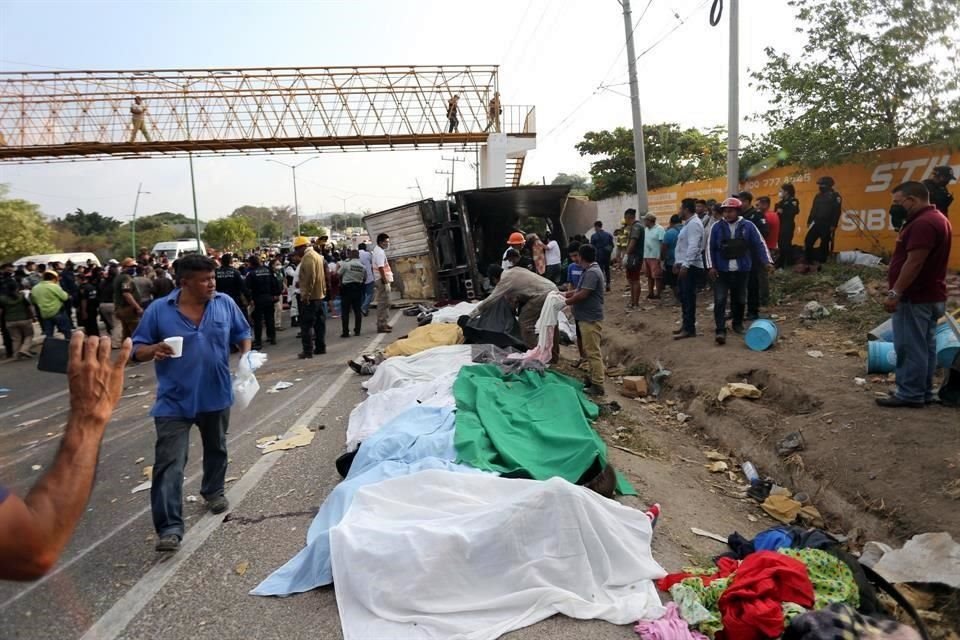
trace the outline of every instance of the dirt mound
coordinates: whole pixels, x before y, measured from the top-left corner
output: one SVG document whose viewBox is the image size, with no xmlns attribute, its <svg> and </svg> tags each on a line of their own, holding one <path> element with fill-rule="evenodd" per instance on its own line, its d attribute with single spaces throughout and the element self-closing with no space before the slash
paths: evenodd
<svg viewBox="0 0 960 640">
<path fill-rule="evenodd" d="M 810 414 L 822 406 L 822 401 L 803 391 L 801 383 L 797 381 L 787 380 L 769 370 L 761 368 L 742 371 L 728 378 L 727 382 L 744 382 L 755 385 L 763 392 L 762 403 L 778 413 L 792 415 L 799 415 Z"/>
</svg>

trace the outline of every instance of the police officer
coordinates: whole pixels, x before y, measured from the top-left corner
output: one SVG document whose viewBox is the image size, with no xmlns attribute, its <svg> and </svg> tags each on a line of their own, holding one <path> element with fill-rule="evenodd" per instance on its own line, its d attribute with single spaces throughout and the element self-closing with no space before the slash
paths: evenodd
<svg viewBox="0 0 960 640">
<path fill-rule="evenodd" d="M 938 166 L 933 169 L 931 177 L 922 182 L 929 190 L 931 204 L 947 217 L 949 208 L 955 197 L 948 191 L 947 186 L 951 181 L 956 180 L 952 166 Z"/>
<path fill-rule="evenodd" d="M 819 191 L 814 197 L 808 221 L 808 232 L 805 239 L 805 260 L 808 268 L 812 268 L 816 263 L 825 263 L 832 250 L 835 231 L 839 223 L 842 209 L 842 198 L 833 188 L 835 184 L 834 178 L 827 176 L 823 176 L 817 180 Z M 819 240 L 819 246 L 815 251 L 814 246 Z"/>
<path fill-rule="evenodd" d="M 247 316 L 247 303 L 245 299 L 248 295 L 247 287 L 244 278 L 238 269 L 232 266 L 233 258 L 232 254 L 226 253 L 221 258 L 221 266 L 215 270 L 216 286 L 216 290 L 231 297 L 240 309 L 249 324 L 249 319 Z"/>
<path fill-rule="evenodd" d="M 251 268 L 246 277 L 246 283 L 254 305 L 253 316 L 254 339 L 252 349 L 262 349 L 262 333 L 265 321 L 267 337 L 271 345 L 276 345 L 276 329 L 274 311 L 274 306 L 279 300 L 282 289 L 279 281 L 272 271 L 270 267 L 262 264 L 258 256 L 254 255 L 249 258 L 249 263 Z"/>
</svg>

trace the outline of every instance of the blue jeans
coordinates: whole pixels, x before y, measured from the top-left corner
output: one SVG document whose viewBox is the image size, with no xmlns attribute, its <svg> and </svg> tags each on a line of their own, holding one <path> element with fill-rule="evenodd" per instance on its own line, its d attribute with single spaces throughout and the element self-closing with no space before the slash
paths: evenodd
<svg viewBox="0 0 960 640">
<path fill-rule="evenodd" d="M 41 319 L 41 324 L 43 332 L 46 337 L 53 338 L 55 330 L 59 330 L 63 335 L 65 339 L 70 339 L 72 331 L 72 323 L 64 306 L 54 317 Z"/>
<path fill-rule="evenodd" d="M 749 272 L 733 271 L 719 271 L 714 286 L 714 311 L 716 330 L 716 335 L 726 335 L 725 317 L 727 296 L 729 292 L 732 317 L 732 325 L 735 330 L 742 330 L 743 326 L 744 312 L 747 299 L 747 291 Z"/>
<path fill-rule="evenodd" d="M 363 294 L 361 308 L 363 314 L 366 315 L 373 300 L 374 292 L 374 282 L 372 282 L 363 284 Z"/>
<path fill-rule="evenodd" d="M 945 303 L 914 304 L 902 299 L 892 317 L 894 336 L 893 341 L 897 357 L 896 376 L 896 397 L 907 402 L 922 402 L 934 399 L 933 380 L 936 365 L 936 344 L 935 335 L 938 319 L 945 314 Z"/>
<path fill-rule="evenodd" d="M 199 414 L 196 418 L 160 417 L 155 418 L 157 436 L 151 492 L 151 502 L 153 521 L 158 537 L 174 534 L 182 538 L 184 534 L 184 524 L 182 516 L 182 495 L 184 472 L 188 457 L 190 429 L 195 424 L 199 427 L 203 450 L 203 474 L 200 495 L 209 500 L 223 495 L 228 459 L 226 440 L 230 409 L 226 408 L 220 411 Z"/>
<path fill-rule="evenodd" d="M 681 304 L 682 312 L 682 329 L 685 333 L 692 334 L 696 334 L 696 297 L 698 284 L 701 277 L 702 269 L 695 267 L 688 267 L 687 273 L 685 277 L 678 277 L 678 296 Z"/>
</svg>

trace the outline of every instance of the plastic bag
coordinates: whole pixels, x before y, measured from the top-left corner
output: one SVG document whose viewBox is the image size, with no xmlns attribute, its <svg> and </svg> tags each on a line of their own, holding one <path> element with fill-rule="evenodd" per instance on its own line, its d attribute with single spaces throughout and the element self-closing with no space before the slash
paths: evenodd
<svg viewBox="0 0 960 640">
<path fill-rule="evenodd" d="M 247 408 L 259 390 L 260 386 L 253 372 L 259 368 L 267 359 L 267 354 L 256 351 L 250 351 L 243 355 L 240 359 L 233 383 L 234 401 L 234 408 L 240 410 Z"/>
</svg>

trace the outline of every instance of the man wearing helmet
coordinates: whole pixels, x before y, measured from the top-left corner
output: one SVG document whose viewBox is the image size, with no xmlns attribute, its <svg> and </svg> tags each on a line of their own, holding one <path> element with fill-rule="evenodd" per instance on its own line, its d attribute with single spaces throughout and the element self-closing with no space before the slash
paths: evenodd
<svg viewBox="0 0 960 640">
<path fill-rule="evenodd" d="M 714 281 L 714 309 L 717 345 L 723 345 L 726 341 L 726 303 L 729 292 L 733 329 L 737 333 L 744 333 L 743 324 L 749 276 L 754 263 L 761 262 L 768 270 L 772 269 L 772 262 L 765 243 L 755 225 L 741 216 L 743 205 L 739 199 L 731 197 L 723 201 L 721 208 L 723 219 L 713 225 L 707 242 L 706 260 L 710 278 Z"/>
<path fill-rule="evenodd" d="M 832 249 L 834 235 L 840 219 L 842 208 L 842 198 L 833 188 L 835 184 L 834 179 L 828 176 L 823 176 L 816 181 L 820 191 L 814 197 L 808 221 L 808 232 L 805 239 L 805 261 L 809 269 L 818 263 L 825 263 Z M 813 248 L 819 240 L 819 247 Z"/>
<path fill-rule="evenodd" d="M 525 244 L 526 240 L 522 232 L 514 232 L 508 237 L 507 248 L 504 252 L 501 262 L 501 267 L 504 271 L 515 266 L 515 262 L 508 259 L 508 253 L 511 249 L 515 250 L 518 256 L 522 255 L 522 250 Z"/>
<path fill-rule="evenodd" d="M 948 191 L 947 186 L 952 181 L 956 180 L 952 166 L 938 166 L 933 169 L 931 177 L 923 181 L 929 192 L 930 202 L 935 208 L 948 217 L 948 210 L 955 197 Z"/>
</svg>

